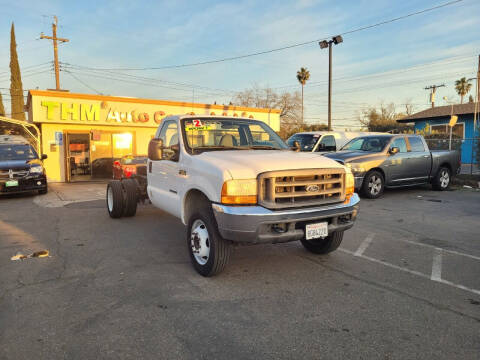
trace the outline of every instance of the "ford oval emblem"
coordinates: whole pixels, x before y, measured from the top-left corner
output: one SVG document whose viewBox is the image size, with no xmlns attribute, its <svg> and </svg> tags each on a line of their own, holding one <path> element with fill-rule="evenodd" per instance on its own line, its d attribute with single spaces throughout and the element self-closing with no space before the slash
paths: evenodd
<svg viewBox="0 0 480 360">
<path fill-rule="evenodd" d="M 306 187 L 306 191 L 309 192 L 318 192 L 319 190 L 319 186 L 314 184 L 313 185 L 309 185 Z"/>
</svg>

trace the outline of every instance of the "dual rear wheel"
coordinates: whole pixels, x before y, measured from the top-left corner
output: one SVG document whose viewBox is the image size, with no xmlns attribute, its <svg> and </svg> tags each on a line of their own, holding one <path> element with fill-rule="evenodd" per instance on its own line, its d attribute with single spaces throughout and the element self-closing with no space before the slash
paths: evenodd
<svg viewBox="0 0 480 360">
<path fill-rule="evenodd" d="M 111 180 L 107 186 L 107 192 L 106 196 L 107 208 L 110 217 L 115 218 L 119 218 L 123 216 L 130 217 L 135 215 L 136 213 L 138 197 L 137 190 L 137 184 L 135 180 L 131 179 L 124 180 Z"/>
</svg>

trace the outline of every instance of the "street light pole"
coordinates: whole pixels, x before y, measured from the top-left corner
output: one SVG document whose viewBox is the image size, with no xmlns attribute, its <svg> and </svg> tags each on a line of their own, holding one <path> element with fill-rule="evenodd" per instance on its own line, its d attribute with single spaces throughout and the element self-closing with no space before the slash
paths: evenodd
<svg viewBox="0 0 480 360">
<path fill-rule="evenodd" d="M 328 90 L 328 130 L 330 131 L 332 130 L 331 117 L 331 101 L 332 81 L 332 41 L 329 41 L 329 69 Z"/>
<path fill-rule="evenodd" d="M 331 107 L 332 84 L 332 44 L 336 45 L 344 41 L 341 35 L 337 35 L 330 40 L 329 41 L 325 40 L 319 42 L 320 48 L 323 49 L 328 47 L 329 51 L 329 60 L 328 93 L 328 130 L 330 131 L 332 130 Z"/>
</svg>

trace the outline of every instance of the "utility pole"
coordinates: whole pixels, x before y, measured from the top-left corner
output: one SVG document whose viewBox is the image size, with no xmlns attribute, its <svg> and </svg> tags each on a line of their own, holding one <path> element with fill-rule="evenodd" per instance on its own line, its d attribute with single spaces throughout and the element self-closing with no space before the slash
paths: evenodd
<svg viewBox="0 0 480 360">
<path fill-rule="evenodd" d="M 436 89 L 440 87 L 444 87 L 447 85 L 443 84 L 440 84 L 442 85 L 433 85 L 426 87 L 425 86 L 425 90 L 430 90 L 430 101 L 432 106 L 430 107 L 434 108 L 435 104 L 435 101 Z"/>
<path fill-rule="evenodd" d="M 40 39 L 48 39 L 53 41 L 54 53 L 55 78 L 56 80 L 56 90 L 60 91 L 59 71 L 58 56 L 58 50 L 57 41 L 64 42 L 68 42 L 69 40 L 70 39 L 61 38 L 57 38 L 57 28 L 58 20 L 57 16 L 54 16 L 54 21 L 52 24 L 52 36 L 46 36 L 42 33 L 41 32 Z"/>
</svg>

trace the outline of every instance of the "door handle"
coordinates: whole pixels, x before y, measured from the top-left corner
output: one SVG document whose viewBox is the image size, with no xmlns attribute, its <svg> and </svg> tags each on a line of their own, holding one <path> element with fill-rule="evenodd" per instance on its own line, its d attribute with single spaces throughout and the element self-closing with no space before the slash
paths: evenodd
<svg viewBox="0 0 480 360">
<path fill-rule="evenodd" d="M 427 155 L 422 156 L 425 158 L 429 158 L 431 156 Z"/>
</svg>

